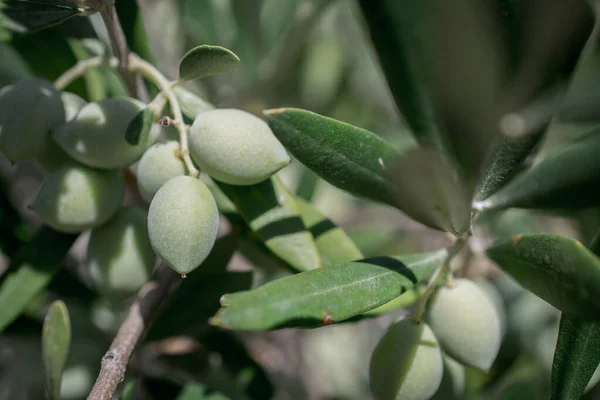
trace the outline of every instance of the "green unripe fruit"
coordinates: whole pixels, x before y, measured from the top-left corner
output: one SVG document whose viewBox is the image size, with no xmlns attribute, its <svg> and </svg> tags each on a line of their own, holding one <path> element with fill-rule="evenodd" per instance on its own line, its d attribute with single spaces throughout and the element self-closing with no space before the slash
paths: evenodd
<svg viewBox="0 0 600 400">
<path fill-rule="evenodd" d="M 456 279 L 452 288 L 442 287 L 430 301 L 427 318 L 430 325 L 444 350 L 458 362 L 487 372 L 497 356 L 501 342 L 501 327 L 499 317 L 493 303 L 475 283 L 466 279 Z"/>
<path fill-rule="evenodd" d="M 69 162 L 71 159 L 54 141 L 51 137 L 49 132 L 47 136 L 46 143 L 40 153 L 36 157 L 37 163 L 47 172 L 53 172 Z M 86 103 L 84 99 L 75 94 L 68 92 L 62 92 L 61 96 L 66 122 L 72 120 Z"/>
<path fill-rule="evenodd" d="M 249 113 L 234 109 L 218 109 L 204 112 L 197 116 L 191 128 L 189 138 L 189 146 L 192 159 L 205 171 L 212 177 L 219 181 L 233 185 L 250 185 L 263 181 L 287 165 L 291 160 L 285 149 L 272 132 L 268 125 L 261 119 Z"/>
<path fill-rule="evenodd" d="M 124 191 L 123 181 L 117 171 L 100 171 L 92 169 L 74 163 L 65 166 L 46 177 L 37 195 L 32 208 L 42 221 L 58 231 L 75 233 L 101 225 L 112 217 L 120 207 Z"/>
<path fill-rule="evenodd" d="M 391 326 L 378 343 L 372 355 L 369 370 L 371 387 L 376 399 L 381 400 L 403 399 L 420 400 L 430 399 L 438 389 L 442 380 L 443 372 L 442 354 L 435 336 L 429 327 L 424 323 L 416 324 L 410 320 L 406 319 L 395 323 Z"/>
<path fill-rule="evenodd" d="M 440 386 L 435 394 L 430 400 L 460 400 L 464 398 L 465 384 L 465 367 L 448 356 L 443 356 L 443 377 Z"/>
<path fill-rule="evenodd" d="M 136 161 L 151 144 L 151 135 L 147 135 L 136 145 L 129 144 L 125 138 L 125 132 L 130 122 L 145 105 L 134 99 L 123 97 L 103 99 L 96 103 L 86 104 L 79 112 L 74 119 L 63 125 L 54 132 L 53 137 L 57 144 L 72 158 L 85 165 L 96 168 L 105 169 L 117 169 L 124 168 Z"/>
<path fill-rule="evenodd" d="M 134 207 L 126 207 L 120 209 L 118 213 L 106 223 L 99 227 L 92 230 L 87 251 L 88 265 L 91 278 L 99 292 L 112 299 L 119 300 L 134 295 L 150 277 L 154 266 L 156 256 L 150 244 L 147 225 L 147 211 Z"/>
<path fill-rule="evenodd" d="M 172 178 L 186 174 L 186 170 L 185 165 L 179 155 L 180 147 L 178 141 L 170 141 L 166 142 L 160 142 L 153 145 L 145 152 L 137 165 L 137 181 L 140 194 L 146 202 L 150 202 L 156 193 L 166 182 Z"/>
<path fill-rule="evenodd" d="M 18 162 L 34 158 L 41 153 L 48 140 L 48 132 L 61 124 L 66 120 L 59 91 L 50 82 L 43 79 L 34 78 L 20 81 L 3 89 L 0 93 L 0 150 L 11 162 Z"/>
<path fill-rule="evenodd" d="M 178 176 L 171 179 L 161 187 L 155 195 L 150 205 L 148 220 L 148 228 L 151 245 L 156 253 L 169 265 L 180 274 L 187 274 L 199 266 L 209 254 L 214 244 L 218 232 L 219 220 L 218 210 L 214 199 L 211 193 L 204 183 L 197 179 L 189 176 Z"/>
</svg>

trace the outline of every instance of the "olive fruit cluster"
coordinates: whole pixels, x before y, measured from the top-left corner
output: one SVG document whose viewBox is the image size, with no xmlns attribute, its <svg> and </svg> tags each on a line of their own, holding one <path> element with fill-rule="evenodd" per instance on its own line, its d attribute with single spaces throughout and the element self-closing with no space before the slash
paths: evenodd
<svg viewBox="0 0 600 400">
<path fill-rule="evenodd" d="M 149 133 L 143 134 L 135 145 L 126 141 L 126 132 L 131 122 L 146 106 L 140 101 L 125 97 L 107 98 L 90 104 L 74 94 L 57 90 L 52 83 L 43 79 L 34 78 L 20 81 L 0 90 L 0 151 L 12 162 L 35 160 L 47 173 L 31 208 L 44 223 L 60 232 L 75 233 L 91 230 L 87 251 L 89 274 L 98 291 L 113 299 L 121 299 L 137 292 L 150 276 L 158 255 L 175 270 L 183 275 L 193 271 L 206 259 L 215 242 L 219 224 L 219 214 L 215 200 L 207 187 L 201 180 L 190 176 L 181 155 L 180 142 L 172 140 L 159 141 L 163 127 L 155 123 Z M 190 153 L 193 161 L 215 179 L 234 185 L 250 185 L 266 179 L 289 163 L 291 159 L 265 122 L 250 114 L 237 109 L 207 111 L 198 115 L 189 131 Z M 148 211 L 138 207 L 122 207 L 125 189 L 122 172 L 137 162 L 135 172 L 140 195 L 149 205 Z"/>
<path fill-rule="evenodd" d="M 494 304 L 479 286 L 467 279 L 456 279 L 451 287 L 441 287 L 429 301 L 426 321 L 417 323 L 409 319 L 403 319 L 393 324 L 382 337 L 375 349 L 370 362 L 370 381 L 374 395 L 378 400 L 405 399 L 459 399 L 464 381 L 461 365 L 476 368 L 487 372 L 498 354 L 502 334 L 499 317 Z"/>
</svg>

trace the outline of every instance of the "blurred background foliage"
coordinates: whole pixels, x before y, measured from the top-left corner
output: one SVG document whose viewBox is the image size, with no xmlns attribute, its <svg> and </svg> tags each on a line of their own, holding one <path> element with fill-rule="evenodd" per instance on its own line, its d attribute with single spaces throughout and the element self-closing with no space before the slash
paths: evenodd
<svg viewBox="0 0 600 400">
<path fill-rule="evenodd" d="M 116 0 L 116 7 L 132 50 L 153 63 L 168 76 L 176 77 L 179 60 L 188 49 L 199 44 L 221 45 L 234 51 L 243 62 L 238 70 L 186 85 L 187 90 L 200 95 L 219 107 L 237 107 L 258 114 L 264 109 L 287 106 L 304 108 L 371 130 L 403 149 L 414 145 L 414 139 L 404 128 L 371 45 L 357 3 L 348 0 Z M 194 302 L 205 305 L 204 320 L 187 321 L 191 334 L 147 341 L 133 360 L 122 397 L 158 399 L 185 398 L 369 399 L 370 395 L 367 377 L 368 361 L 372 350 L 385 328 L 402 310 L 376 318 L 311 330 L 286 329 L 281 331 L 244 333 L 221 332 L 208 326 L 205 320 L 217 310 L 220 294 L 240 289 L 219 286 L 218 272 Z M 600 210 L 592 209 L 581 212 L 545 212 L 514 210 L 488 213 L 477 221 L 476 236 L 469 257 L 468 272 L 495 298 L 505 325 L 505 338 L 499 358 L 488 375 L 469 369 L 456 371 L 456 382 L 464 384 L 464 399 L 543 399 L 549 397 L 549 378 L 560 313 L 532 294 L 524 291 L 480 254 L 494 238 L 524 233 L 556 232 L 588 243 L 600 220 Z M 73 342 L 62 385 L 62 399 L 84 399 L 99 371 L 100 361 L 122 319 L 126 304 L 108 304 L 90 287 L 85 276 L 85 238 L 84 234 L 74 245 L 59 273 L 55 274 L 46 290 L 27 306 L 27 311 L 0 334 L 0 400 L 42 399 L 44 382 L 40 338 L 43 318 L 50 303 L 57 298 L 64 300 L 70 313 Z M 293 192 L 311 202 L 349 233 L 365 256 L 428 251 L 450 244 L 447 235 L 428 229 L 392 209 L 356 199 L 330 186 L 296 161 L 279 174 Z M 0 21 L 0 87 L 34 74 L 53 80 L 78 61 L 106 51 L 107 34 L 99 15 L 86 18 L 74 17 L 41 32 L 22 26 L 16 30 L 5 18 Z M 21 246 L 32 241 L 40 223 L 28 208 L 44 174 L 30 163 L 11 166 L 4 158 L 0 159 L 0 283 L 11 260 Z M 254 286 L 286 274 L 248 240 L 239 240 L 233 258 L 222 261 L 230 271 L 252 271 Z M 120 77 L 108 68 L 94 68 L 68 88 L 90 101 L 128 93 Z M 555 124 L 540 149 L 541 154 L 588 129 L 589 125 Z M 162 324 L 176 324 L 179 317 L 176 311 Z M 586 396 L 593 398 L 600 390 L 592 388 Z M 246 278 L 240 274 L 241 289 Z M 136 197 L 130 193 L 127 202 Z"/>
</svg>

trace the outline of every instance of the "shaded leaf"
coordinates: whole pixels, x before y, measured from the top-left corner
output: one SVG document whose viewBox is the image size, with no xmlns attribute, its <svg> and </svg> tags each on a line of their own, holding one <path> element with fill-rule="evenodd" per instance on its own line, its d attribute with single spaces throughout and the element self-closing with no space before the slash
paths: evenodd
<svg viewBox="0 0 600 400">
<path fill-rule="evenodd" d="M 199 96 L 180 86 L 178 86 L 173 89 L 176 96 L 180 104 L 181 109 L 184 115 L 192 121 L 196 118 L 198 114 L 215 108 L 213 105 Z"/>
<path fill-rule="evenodd" d="M 0 309 L 0 333 L 23 312 L 28 303 L 48 285 L 54 274 L 60 267 L 59 263 L 66 254 L 78 235 L 60 233 L 47 227 L 42 227 L 31 242 L 27 244 L 16 254 L 8 268 L 6 277 L 0 287 L 0 304 L 4 304 Z"/>
<path fill-rule="evenodd" d="M 252 284 L 252 274 L 245 272 L 226 272 L 226 268 L 237 247 L 237 236 L 227 235 L 217 240 L 210 254 L 195 274 L 189 274 L 171 294 L 154 319 L 146 334 L 145 340 L 148 341 L 160 339 L 175 334 L 183 334 L 193 329 L 207 324 L 207 320 L 218 310 L 220 298 L 225 292 L 248 289 Z"/>
<path fill-rule="evenodd" d="M 517 176 L 485 200 L 473 203 L 473 207 L 479 210 L 500 209 L 513 207 L 526 208 L 584 208 L 600 204 L 600 191 L 593 189 L 600 178 L 600 159 L 598 155 L 600 148 L 600 131 L 595 129 L 567 146 L 554 151 L 537 163 Z"/>
<path fill-rule="evenodd" d="M 274 133 L 286 148 L 302 163 L 331 184 L 352 194 L 389 205 L 396 206 L 397 192 L 392 180 L 389 168 L 399 155 L 391 145 L 381 138 L 368 131 L 309 111 L 291 108 L 280 108 L 264 112 Z"/>
<path fill-rule="evenodd" d="M 600 363 L 600 320 L 594 320 L 584 319 L 563 313 L 560 321 L 559 334 L 552 367 L 552 399 L 576 399 L 581 398 L 592 376 Z"/>
<path fill-rule="evenodd" d="M 154 122 L 154 113 L 150 108 L 146 107 L 137 113 L 128 125 L 125 134 L 125 138 L 128 143 L 132 145 L 136 145 L 150 134 L 150 131 Z"/>
<path fill-rule="evenodd" d="M 239 65 L 240 61 L 238 57 L 228 49 L 218 46 L 202 45 L 195 48 L 186 53 L 179 63 L 179 79 L 184 80 L 190 80 L 209 76 L 226 72 L 235 68 Z"/>
<path fill-rule="evenodd" d="M 330 220 L 322 214 L 313 206 L 304 200 L 297 198 L 296 200 L 300 211 L 300 215 L 304 224 L 313 236 L 324 266 L 333 264 L 358 260 L 364 257 L 354 242 L 347 235 L 344 230 L 337 226 Z"/>
<path fill-rule="evenodd" d="M 600 299 L 597 295 L 600 291 L 600 260 L 579 242 L 575 240 L 551 234 L 533 234 L 531 235 L 518 235 L 511 239 L 500 240 L 487 250 L 487 256 L 495 262 L 521 285 L 558 309 L 566 313 L 581 317 L 600 317 Z"/>
<path fill-rule="evenodd" d="M 186 385 L 185 385 L 179 394 L 176 399 L 179 400 L 226 400 L 230 399 L 230 398 L 220 393 L 207 391 L 207 388 L 203 385 L 199 383 L 191 383 Z"/>
<path fill-rule="evenodd" d="M 272 252 L 298 270 L 303 271 L 320 267 L 321 261 L 316 245 L 311 234 L 306 229 L 301 219 L 297 203 L 283 183 L 276 176 L 257 184 L 246 186 L 234 186 L 215 181 L 222 190 L 233 202 L 244 219 L 259 238 Z"/>
<path fill-rule="evenodd" d="M 11 22 L 10 27 L 13 32 L 19 34 L 31 33 L 59 24 L 72 17 L 84 15 L 84 12 L 77 8 L 68 6 L 64 4 L 45 4 L 39 1 L 17 0 L 4 0 L 2 10 L 3 18 L 9 18 Z"/>
<path fill-rule="evenodd" d="M 214 325 L 231 329 L 246 330 L 264 330 L 293 326 L 314 327 L 344 320 L 363 313 L 389 301 L 429 278 L 444 259 L 446 252 L 442 250 L 437 252 L 391 257 L 378 257 L 355 262 L 337 264 L 330 267 L 303 272 L 268 283 L 254 290 L 224 295 L 221 301 L 222 309 L 209 321 Z"/>
<path fill-rule="evenodd" d="M 404 293 L 398 297 L 374 309 L 367 311 L 362 315 L 371 316 L 376 316 L 380 315 L 396 310 L 407 307 L 417 302 L 421 298 L 420 296 L 425 292 L 424 288 L 414 288 Z"/>
<path fill-rule="evenodd" d="M 60 400 L 60 392 L 62 376 L 69 352 L 71 340 L 71 326 L 68 309 L 62 301 L 58 300 L 51 304 L 49 308 L 44 321 L 42 337 L 42 349 L 46 378 L 46 386 L 47 392 L 51 400 Z"/>
</svg>

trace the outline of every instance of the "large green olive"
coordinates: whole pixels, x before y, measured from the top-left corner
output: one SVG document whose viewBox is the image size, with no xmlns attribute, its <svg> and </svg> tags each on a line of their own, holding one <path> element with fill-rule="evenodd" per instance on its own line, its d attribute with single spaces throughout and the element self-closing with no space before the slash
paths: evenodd
<svg viewBox="0 0 600 400">
<path fill-rule="evenodd" d="M 34 158 L 42 152 L 48 141 L 48 132 L 61 124 L 65 121 L 65 115 L 59 91 L 49 81 L 38 78 L 33 78 L 19 81 L 12 85 L 3 88 L 0 92 L 0 150 L 11 162 L 18 162 Z"/>
<path fill-rule="evenodd" d="M 41 151 L 36 157 L 36 161 L 40 167 L 47 172 L 51 172 L 55 171 L 70 161 L 72 160 L 53 140 L 49 132 L 47 136 L 46 142 Z M 69 92 L 61 92 L 61 98 L 66 120 L 67 122 L 73 119 L 82 107 L 87 103 L 84 99 L 77 95 Z"/>
<path fill-rule="evenodd" d="M 135 294 L 150 277 L 156 260 L 156 256 L 150 244 L 147 225 L 147 212 L 141 208 L 133 207 L 120 208 L 118 213 L 106 223 L 99 227 L 92 230 L 87 249 L 88 265 L 91 278 L 99 292 L 112 299 L 119 300 Z"/>
<path fill-rule="evenodd" d="M 87 166 L 103 169 L 117 169 L 126 167 L 136 161 L 150 145 L 152 135 L 148 135 L 136 145 L 129 144 L 125 138 L 125 133 L 130 122 L 145 105 L 134 99 L 123 97 L 103 99 L 96 103 L 86 104 L 79 112 L 74 119 L 55 130 L 53 137 L 57 144 L 74 159 Z"/>
<path fill-rule="evenodd" d="M 185 165 L 179 155 L 180 147 L 177 141 L 158 142 L 151 146 L 144 154 L 137 165 L 137 178 L 138 186 L 141 196 L 145 201 L 150 202 L 158 190 L 169 180 L 174 177 L 186 174 L 186 170 Z"/>
<path fill-rule="evenodd" d="M 189 176 L 178 176 L 171 179 L 160 188 L 153 198 L 149 209 L 148 228 L 151 245 L 157 254 L 176 271 L 181 274 L 186 274 L 197 268 L 204 261 L 211 251 L 217 236 L 219 223 L 219 216 L 216 203 L 210 191 L 202 181 Z"/>
<path fill-rule="evenodd" d="M 285 149 L 272 132 L 268 125 L 261 119 L 244 111 L 233 109 L 218 109 L 203 112 L 197 116 L 191 128 L 189 138 L 190 152 L 193 160 L 212 177 L 220 181 L 234 185 L 249 185 L 257 183 L 266 179 L 287 165 L 291 160 Z"/>
<path fill-rule="evenodd" d="M 485 371 L 488 371 L 497 356 L 501 342 L 502 333 L 500 319 L 493 303 L 475 283 L 466 279 L 456 279 L 451 288 L 447 287 L 440 288 L 430 302 L 427 317 L 429 323 L 444 350 L 457 361 L 465 365 Z"/>
<path fill-rule="evenodd" d="M 72 162 L 46 177 L 37 195 L 33 205 L 33 210 L 41 219 L 45 223 L 57 230 L 64 232 L 78 232 L 101 225 L 110 219 L 119 210 L 124 192 L 124 185 L 119 173 L 115 171 L 98 171 Z"/>
<path fill-rule="evenodd" d="M 405 319 L 393 324 L 379 341 L 371 357 L 369 372 L 372 391 L 378 400 L 426 400 L 431 398 L 437 390 L 442 380 L 443 372 L 442 354 L 435 336 L 429 327 L 425 323 L 415 324 L 412 320 Z"/>
</svg>

